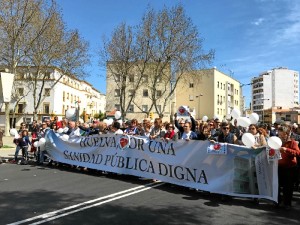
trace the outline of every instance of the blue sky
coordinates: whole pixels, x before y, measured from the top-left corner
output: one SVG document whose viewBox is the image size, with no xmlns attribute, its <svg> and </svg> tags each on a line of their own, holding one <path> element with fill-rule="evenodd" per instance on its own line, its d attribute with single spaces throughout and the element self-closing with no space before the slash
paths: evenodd
<svg viewBox="0 0 300 225">
<path fill-rule="evenodd" d="M 243 84 L 251 83 L 251 78 L 266 70 L 282 66 L 296 71 L 300 71 L 300 0 L 294 0 L 185 0 L 180 1 L 176 0 L 56 0 L 62 9 L 63 18 L 69 29 L 78 29 L 80 33 L 90 44 L 90 52 L 92 56 L 92 65 L 87 68 L 91 75 L 87 79 L 96 89 L 106 94 L 105 73 L 105 68 L 101 68 L 98 64 L 99 58 L 96 52 L 101 48 L 103 35 L 109 37 L 116 26 L 123 22 L 129 25 L 137 25 L 149 5 L 158 10 L 165 6 L 172 6 L 181 3 L 185 9 L 186 13 L 197 27 L 201 37 L 204 38 L 203 46 L 205 50 L 215 49 L 215 58 L 213 64 L 221 71 L 239 80 Z M 250 100 L 250 86 L 245 86 L 243 90 L 248 107 Z"/>
</svg>

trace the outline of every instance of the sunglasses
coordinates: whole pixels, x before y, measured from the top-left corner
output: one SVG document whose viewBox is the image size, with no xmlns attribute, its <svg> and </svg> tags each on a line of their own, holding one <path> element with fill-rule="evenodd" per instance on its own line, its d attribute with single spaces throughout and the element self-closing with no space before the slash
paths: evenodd
<svg viewBox="0 0 300 225">
<path fill-rule="evenodd" d="M 225 130 L 229 130 L 229 127 L 224 127 L 221 129 Z"/>
</svg>

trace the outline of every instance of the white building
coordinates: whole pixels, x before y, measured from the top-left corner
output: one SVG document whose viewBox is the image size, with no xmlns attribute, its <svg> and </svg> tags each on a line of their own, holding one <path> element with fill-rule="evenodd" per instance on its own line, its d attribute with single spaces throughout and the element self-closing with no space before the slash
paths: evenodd
<svg viewBox="0 0 300 225">
<path fill-rule="evenodd" d="M 299 72 L 297 71 L 286 69 L 288 68 L 279 67 L 263 72 L 259 76 L 252 79 L 252 110 L 262 116 L 263 110 L 268 109 L 273 107 L 284 108 L 293 108 L 299 106 Z"/>
<path fill-rule="evenodd" d="M 47 72 L 45 72 L 47 78 L 44 83 L 44 87 L 42 88 L 41 103 L 37 110 L 38 120 L 41 120 L 45 116 L 53 117 L 55 115 L 61 118 L 65 116 L 65 112 L 69 108 L 75 107 L 79 109 L 79 115 L 85 114 L 87 118 L 92 118 L 95 114 L 100 112 L 104 113 L 106 105 L 106 96 L 97 90 L 90 84 L 84 80 L 80 80 L 73 76 L 69 75 L 62 75 L 61 71 L 57 68 L 47 68 Z M 19 124 L 24 121 L 28 123 L 31 123 L 33 119 L 34 107 L 33 89 L 31 83 L 28 79 L 28 73 L 19 72 L 15 77 L 13 96 L 10 106 L 11 107 L 10 114 L 10 124 L 11 128 L 14 122 L 18 128 Z M 4 127 L 5 124 L 4 105 L 1 105 L 0 118 L 0 126 Z M 42 84 L 42 79 L 37 80 L 37 94 L 38 94 Z M 11 120 L 14 116 L 14 121 Z"/>
</svg>

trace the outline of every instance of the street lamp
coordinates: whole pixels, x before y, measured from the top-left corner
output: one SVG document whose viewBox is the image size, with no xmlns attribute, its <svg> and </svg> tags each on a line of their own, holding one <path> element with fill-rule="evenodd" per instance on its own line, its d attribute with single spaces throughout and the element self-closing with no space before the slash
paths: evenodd
<svg viewBox="0 0 300 225">
<path fill-rule="evenodd" d="M 265 99 L 261 99 L 263 102 L 262 117 L 262 123 L 264 123 L 264 101 L 267 100 L 271 100 L 267 98 Z"/>
<path fill-rule="evenodd" d="M 195 97 L 198 98 L 199 96 L 199 106 L 198 111 L 199 119 L 201 119 L 200 115 L 201 109 L 201 98 L 200 97 L 204 95 L 201 93 Z"/>
</svg>

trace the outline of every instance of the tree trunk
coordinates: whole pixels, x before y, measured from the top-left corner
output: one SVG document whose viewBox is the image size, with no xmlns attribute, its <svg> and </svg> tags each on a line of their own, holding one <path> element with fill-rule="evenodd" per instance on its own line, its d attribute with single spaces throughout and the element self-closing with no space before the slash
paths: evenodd
<svg viewBox="0 0 300 225">
<path fill-rule="evenodd" d="M 10 122 L 9 118 L 10 114 L 10 107 L 9 109 L 10 104 L 9 102 L 5 102 L 5 136 L 10 136 L 9 129 L 10 131 Z"/>
</svg>

